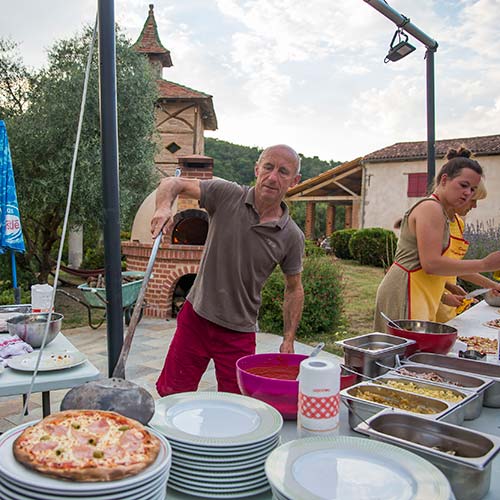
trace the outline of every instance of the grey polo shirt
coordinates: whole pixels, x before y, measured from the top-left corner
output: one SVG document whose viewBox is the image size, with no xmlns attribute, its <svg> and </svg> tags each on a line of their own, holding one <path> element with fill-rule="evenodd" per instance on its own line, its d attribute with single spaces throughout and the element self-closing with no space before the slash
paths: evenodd
<svg viewBox="0 0 500 500">
<path fill-rule="evenodd" d="M 187 298 L 192 304 L 195 311 L 204 318 L 220 326 L 242 332 L 255 332 L 258 313 L 261 302 L 261 290 L 266 280 L 278 264 L 285 275 L 294 275 L 302 272 L 302 259 L 304 252 L 304 234 L 290 217 L 286 204 L 282 202 L 283 214 L 278 221 L 261 224 L 254 203 L 254 189 L 223 180 L 208 180 L 200 182 L 201 190 L 200 207 L 205 208 L 209 215 L 209 226 L 207 238 L 198 273 Z"/>
</svg>

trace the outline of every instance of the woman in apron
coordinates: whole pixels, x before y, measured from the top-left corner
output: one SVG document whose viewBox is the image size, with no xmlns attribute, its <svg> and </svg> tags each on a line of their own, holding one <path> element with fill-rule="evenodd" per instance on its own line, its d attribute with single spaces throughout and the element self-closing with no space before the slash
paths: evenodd
<svg viewBox="0 0 500 500">
<path fill-rule="evenodd" d="M 445 285 L 451 276 L 460 276 L 500 269 L 500 251 L 493 252 L 483 259 L 471 260 L 461 260 L 454 258 L 455 246 L 451 246 L 450 223 L 455 218 L 455 214 L 469 204 L 481 180 L 483 172 L 478 162 L 469 158 L 462 148 L 447 155 L 450 159 L 442 166 L 436 179 L 436 188 L 430 196 L 417 202 L 404 215 L 394 262 L 379 286 L 377 293 L 374 327 L 376 331 L 385 331 L 386 323 L 380 315 L 380 310 L 393 319 L 412 319 L 436 321 L 437 311 L 445 289 Z"/>
</svg>

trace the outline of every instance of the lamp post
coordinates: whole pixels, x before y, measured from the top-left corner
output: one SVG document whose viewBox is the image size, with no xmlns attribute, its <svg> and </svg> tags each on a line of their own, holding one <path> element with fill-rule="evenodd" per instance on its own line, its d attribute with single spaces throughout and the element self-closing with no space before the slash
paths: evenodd
<svg viewBox="0 0 500 500">
<path fill-rule="evenodd" d="M 410 21 L 410 19 L 401 14 L 391 7 L 383 0 L 363 0 L 390 20 L 395 23 L 398 28 L 393 38 L 389 52 L 386 57 L 385 62 L 398 60 L 405 56 L 414 50 L 414 47 L 407 42 L 408 37 L 404 34 L 403 30 L 410 34 L 423 44 L 426 48 L 426 79 L 427 123 L 427 180 L 429 185 L 433 182 L 435 175 L 435 99 L 434 76 L 434 54 L 438 47 L 438 43 L 422 31 Z M 394 41 L 399 33 L 399 43 L 394 46 Z M 401 40 L 402 35 L 407 40 Z"/>
</svg>

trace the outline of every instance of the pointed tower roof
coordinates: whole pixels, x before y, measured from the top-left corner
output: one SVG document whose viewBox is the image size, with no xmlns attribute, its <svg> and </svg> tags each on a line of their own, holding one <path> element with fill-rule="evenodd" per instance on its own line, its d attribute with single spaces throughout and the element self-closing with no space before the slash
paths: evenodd
<svg viewBox="0 0 500 500">
<path fill-rule="evenodd" d="M 149 56 L 156 56 L 161 62 L 163 67 L 170 67 L 173 65 L 170 54 L 170 51 L 163 46 L 158 35 L 157 26 L 153 12 L 154 6 L 153 4 L 149 4 L 149 11 L 147 19 L 140 35 L 133 47 L 137 52 L 146 54 Z"/>
</svg>

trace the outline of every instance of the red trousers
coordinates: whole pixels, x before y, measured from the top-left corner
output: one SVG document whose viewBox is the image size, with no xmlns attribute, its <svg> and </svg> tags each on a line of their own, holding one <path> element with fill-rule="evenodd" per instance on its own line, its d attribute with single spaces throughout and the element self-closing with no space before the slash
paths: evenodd
<svg viewBox="0 0 500 500">
<path fill-rule="evenodd" d="M 255 332 L 237 332 L 217 325 L 199 316 L 187 300 L 178 315 L 176 331 L 168 351 L 162 371 L 156 383 L 157 390 L 160 396 L 183 392 L 196 391 L 201 378 L 210 360 L 214 360 L 218 390 L 223 392 L 240 393 L 236 377 L 236 361 L 241 357 L 255 353 L 256 342 L 255 337 Z"/>
</svg>

